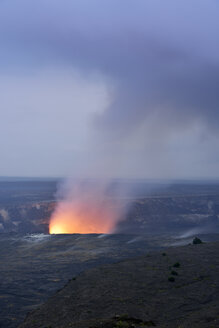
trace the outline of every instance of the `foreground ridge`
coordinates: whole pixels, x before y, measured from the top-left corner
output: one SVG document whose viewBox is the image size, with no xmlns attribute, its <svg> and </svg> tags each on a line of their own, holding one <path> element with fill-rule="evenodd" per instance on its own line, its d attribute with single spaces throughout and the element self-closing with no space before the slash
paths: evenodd
<svg viewBox="0 0 219 328">
<path fill-rule="evenodd" d="M 219 242 L 191 245 L 168 249 L 164 252 L 156 252 L 132 259 L 113 264 L 103 266 L 89 270 L 72 279 L 63 289 L 59 291 L 43 305 L 28 315 L 25 321 L 19 328 L 36 328 L 41 327 L 60 328 L 75 327 L 82 328 L 157 327 L 204 327 L 208 328 L 219 327 Z"/>
</svg>

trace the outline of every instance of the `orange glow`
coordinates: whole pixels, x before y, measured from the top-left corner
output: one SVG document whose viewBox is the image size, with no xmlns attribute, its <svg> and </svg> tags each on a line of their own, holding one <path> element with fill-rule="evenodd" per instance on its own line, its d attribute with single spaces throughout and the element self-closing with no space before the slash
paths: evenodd
<svg viewBox="0 0 219 328">
<path fill-rule="evenodd" d="M 63 201 L 58 204 L 56 209 L 51 218 L 50 223 L 49 230 L 50 234 L 64 234 L 79 233 L 83 234 L 96 233 L 111 233 L 117 221 L 117 212 L 109 201 L 102 201 L 99 203 L 93 200 L 89 202 L 86 198 L 86 203 L 80 202 L 73 202 Z"/>
</svg>

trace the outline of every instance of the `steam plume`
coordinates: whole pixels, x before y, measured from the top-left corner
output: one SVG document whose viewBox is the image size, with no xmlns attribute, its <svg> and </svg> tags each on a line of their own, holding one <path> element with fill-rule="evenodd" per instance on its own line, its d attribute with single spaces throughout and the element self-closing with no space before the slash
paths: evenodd
<svg viewBox="0 0 219 328">
<path fill-rule="evenodd" d="M 50 233 L 110 233 L 114 232 L 116 225 L 123 217 L 123 213 L 124 209 L 118 201 L 116 192 L 110 192 L 110 184 L 105 182 L 89 181 L 78 181 L 66 180 L 60 187 L 57 195 L 59 198 L 56 208 L 50 220 Z"/>
<path fill-rule="evenodd" d="M 0 214 L 4 221 L 5 222 L 9 221 L 10 219 L 8 211 L 4 209 L 0 209 Z"/>
</svg>

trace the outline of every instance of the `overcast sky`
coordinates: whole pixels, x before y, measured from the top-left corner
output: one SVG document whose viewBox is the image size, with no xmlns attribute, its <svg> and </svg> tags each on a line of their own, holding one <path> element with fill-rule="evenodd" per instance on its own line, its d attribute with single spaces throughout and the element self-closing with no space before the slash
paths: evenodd
<svg viewBox="0 0 219 328">
<path fill-rule="evenodd" d="M 219 177 L 219 2 L 214 0 L 38 0 L 0 0 L 0 176 L 89 176 L 163 178 L 198 178 Z"/>
</svg>

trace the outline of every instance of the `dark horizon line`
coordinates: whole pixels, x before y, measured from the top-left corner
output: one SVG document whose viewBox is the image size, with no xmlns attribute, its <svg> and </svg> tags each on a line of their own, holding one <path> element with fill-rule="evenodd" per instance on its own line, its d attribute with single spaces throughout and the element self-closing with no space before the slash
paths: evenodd
<svg viewBox="0 0 219 328">
<path fill-rule="evenodd" d="M 219 177 L 205 177 L 183 178 L 147 178 L 143 177 L 141 178 L 127 177 L 118 178 L 120 177 L 108 178 L 93 178 L 95 177 L 89 178 L 87 177 L 81 178 L 66 176 L 14 176 L 10 176 L 6 175 L 4 176 L 0 176 L 0 181 L 31 181 L 42 180 L 46 181 L 50 180 L 51 181 L 57 181 L 66 179 L 71 178 L 69 179 L 82 180 L 88 180 L 92 181 L 104 179 L 113 181 L 117 182 L 121 181 L 128 182 L 134 182 L 132 181 L 141 182 L 165 183 L 177 183 L 208 182 L 218 182 L 219 184 Z"/>
</svg>

